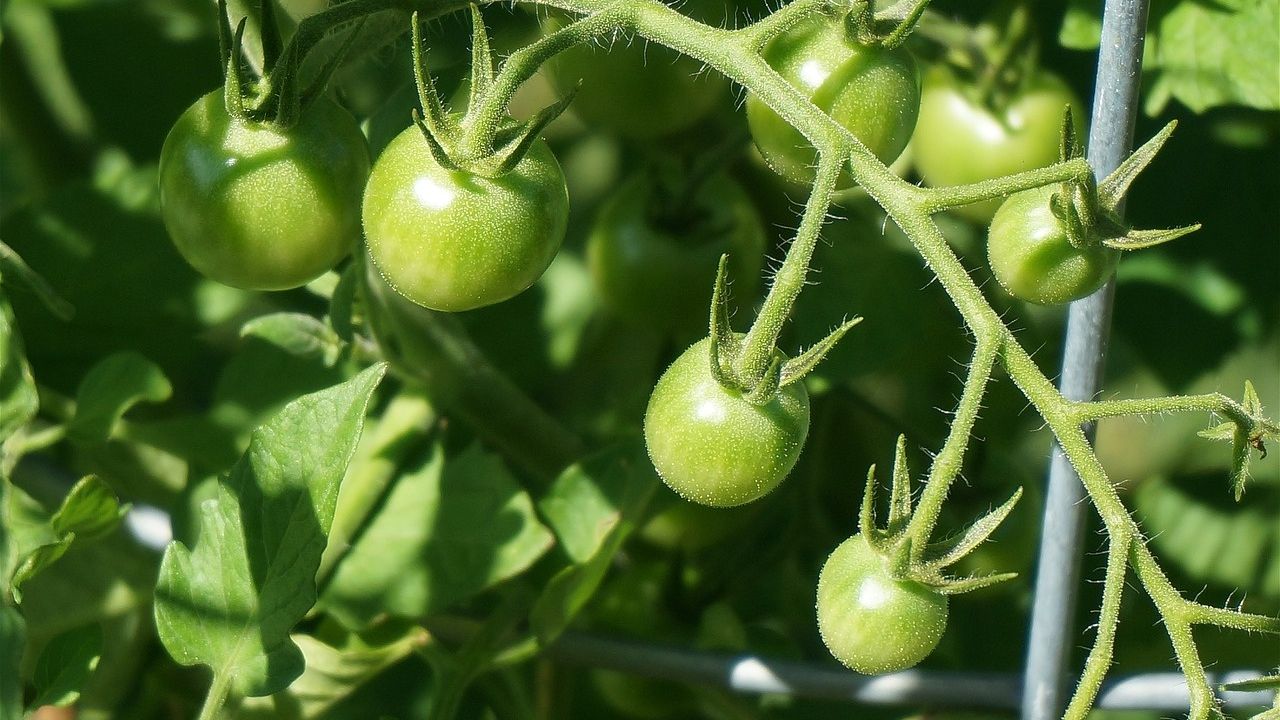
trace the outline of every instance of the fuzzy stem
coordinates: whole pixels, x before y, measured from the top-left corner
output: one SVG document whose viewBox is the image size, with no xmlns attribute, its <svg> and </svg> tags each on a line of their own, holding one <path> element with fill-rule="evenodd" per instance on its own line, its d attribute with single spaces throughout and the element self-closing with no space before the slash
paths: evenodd
<svg viewBox="0 0 1280 720">
<path fill-rule="evenodd" d="M 1112 663 L 1115 639 L 1126 575 L 1131 538 L 1127 532 L 1111 535 L 1096 639 L 1085 663 L 1085 667 L 1077 688 L 1064 715 L 1064 720 L 1084 720 L 1093 704 Z"/>
<path fill-rule="evenodd" d="M 964 454 L 970 439 L 970 434 L 979 414 L 983 397 L 1001 345 L 999 332 L 984 332 L 978 336 L 964 386 L 948 436 L 941 450 L 934 460 L 918 505 L 909 523 L 907 532 L 913 538 L 912 553 L 916 561 L 922 559 L 952 483 L 961 470 Z"/>
<path fill-rule="evenodd" d="M 564 51 L 614 31 L 625 22 L 626 6 L 608 8 L 587 16 L 514 52 L 505 60 L 489 92 L 474 117 L 467 119 L 469 126 L 460 143 L 461 153 L 476 157 L 493 150 L 494 138 L 506 115 L 507 107 L 518 88 L 537 73 L 542 64 Z"/>
<path fill-rule="evenodd" d="M 1072 416 L 1081 423 L 1109 417 L 1194 412 L 1209 412 L 1223 415 L 1241 427 L 1251 427 L 1253 420 L 1243 406 L 1231 398 L 1219 393 L 1210 393 L 1198 395 L 1143 398 L 1075 403 L 1071 409 Z"/>
<path fill-rule="evenodd" d="M 793 305 L 804 285 L 812 255 L 818 241 L 844 160 L 828 154 L 820 157 L 813 191 L 808 199 L 797 235 L 773 281 L 768 294 L 755 321 L 746 335 L 741 356 L 737 360 L 738 375 L 753 384 L 763 376 L 772 357 L 776 342 L 790 314 Z"/>
<path fill-rule="evenodd" d="M 776 11 L 756 22 L 735 32 L 745 47 L 754 52 L 762 50 L 770 41 L 799 24 L 809 17 L 832 4 L 828 0 L 796 0 L 782 6 Z"/>
<path fill-rule="evenodd" d="M 1091 171 L 1085 159 L 1077 158 L 1043 168 L 1039 168 L 1003 177 L 966 185 L 932 188 L 924 190 L 923 208 L 931 214 L 939 211 L 999 197 L 1004 197 L 1022 191 L 1066 181 L 1079 181 L 1091 176 Z"/>
</svg>

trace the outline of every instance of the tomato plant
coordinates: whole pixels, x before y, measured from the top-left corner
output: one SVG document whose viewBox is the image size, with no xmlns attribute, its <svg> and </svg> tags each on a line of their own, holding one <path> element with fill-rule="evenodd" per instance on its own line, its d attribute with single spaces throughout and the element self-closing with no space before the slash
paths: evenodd
<svg viewBox="0 0 1280 720">
<path fill-rule="evenodd" d="M 822 567 L 817 590 L 817 617 L 822 639 L 834 656 L 851 669 L 864 674 L 881 674 L 913 667 L 930 654 L 940 641 L 947 626 L 948 604 L 946 596 L 913 580 L 894 577 L 887 560 L 873 549 L 860 533 L 845 541 L 834 550 Z"/>
<path fill-rule="evenodd" d="M 1103 285 L 1113 275 L 1120 253 L 1099 243 L 1078 247 L 1072 245 L 1063 222 L 1052 212 L 1050 200 L 1059 190 L 1051 186 L 1016 194 L 1005 201 L 996 212 L 990 226 L 987 250 L 992 271 L 1003 288 L 1016 298 L 1039 304 L 1061 304 L 1089 295 Z"/>
<path fill-rule="evenodd" d="M 1135 55 L 1094 66 L 1078 53 L 1098 24 L 1085 3 L 950 4 L 734 0 L 730 8 L 630 0 L 531 0 L 526 4 L 285 0 L 221 3 L 213 22 L 187 0 L 26 3 L 4 5 L 0 82 L 0 717 L 116 717 L 143 720 L 610 717 L 801 720 L 877 714 L 872 699 L 907 718 L 964 707 L 1003 711 L 1019 683 L 1047 717 L 1085 718 L 1115 701 L 1104 685 L 1113 669 L 1161 715 L 1243 718 L 1278 680 L 1255 677 L 1222 693 L 1205 667 L 1269 672 L 1280 633 L 1276 514 L 1280 429 L 1265 401 L 1280 396 L 1280 246 L 1270 242 L 1277 191 L 1273 32 L 1265 1 L 1208 13 L 1192 0 L 1170 0 L 1152 25 L 1135 130 L 1116 104 L 1099 102 L 1089 157 L 1062 88 L 1138 91 Z M 905 141 L 918 92 L 912 56 L 933 63 L 914 140 L 924 142 L 926 183 L 912 175 Z M 1076 342 L 1082 326 L 1095 338 L 1115 295 L 1107 384 L 1076 383 L 1102 356 Z M 956 213 L 1006 199 L 989 227 L 990 272 L 975 252 L 986 233 Z M 926 166 L 939 145 L 965 161 L 983 173 L 947 179 Z M 1110 276 L 1116 288 L 1070 308 L 1033 306 L 1006 295 L 1060 303 Z M 1054 694 L 1065 672 L 1028 651 L 1083 659 L 1079 680 Z M 802 184 L 782 184 L 749 145 L 757 146 Z M 919 664 L 929 670 L 875 681 L 860 676 Z M 1054 610 L 1077 596 L 1097 603 L 1074 614 Z M 1058 528 L 1077 513 L 1084 544 Z M 1198 227 L 1204 237 L 1149 251 Z M 1170 707 L 1169 673 L 1185 688 Z"/>
<path fill-rule="evenodd" d="M 462 170 L 442 167 L 434 158 L 419 128 L 411 126 L 394 139 L 377 159 L 364 194 L 363 218 L 369 256 L 388 285 L 413 301 L 431 309 L 450 311 L 468 310 L 506 300 L 531 286 L 547 268 L 563 241 L 568 213 L 568 197 L 563 174 L 555 157 L 543 142 L 538 140 L 514 168 L 500 177 L 489 178 Z"/>
<path fill-rule="evenodd" d="M 803 92 L 814 104 L 851 133 L 884 163 L 892 163 L 903 151 L 911 137 L 920 104 L 920 81 L 915 61 L 908 50 L 865 44 L 852 37 L 845 22 L 819 16 L 773 39 L 764 52 L 765 59 L 784 79 Z M 804 136 L 763 101 L 750 94 L 747 100 L 747 116 L 755 143 L 771 168 L 786 179 L 800 184 L 813 181 L 816 153 Z"/>
<path fill-rule="evenodd" d="M 720 255 L 729 254 L 735 277 L 740 278 L 738 293 L 751 298 L 760 272 L 765 242 L 765 229 L 752 201 L 738 183 L 725 174 L 715 174 L 675 197 L 653 178 L 645 174 L 624 182 L 601 207 L 587 239 L 586 257 L 597 292 L 613 313 L 632 322 L 668 328 L 704 325 L 711 296 L 711 285 Z"/>
<path fill-rule="evenodd" d="M 351 251 L 360 235 L 359 202 L 369 170 L 368 147 L 352 116 L 327 99 L 308 107 L 295 126 L 285 129 L 228 115 L 222 89 L 203 96 L 180 116 L 165 140 L 160 159 L 160 201 L 167 230 L 181 254 L 200 272 L 225 284 L 244 289 L 279 290 L 300 286 L 330 269 Z"/>
<path fill-rule="evenodd" d="M 1064 110 L 1070 106 L 1077 135 L 1084 136 L 1084 105 L 1065 82 L 1051 71 L 1038 69 L 1023 80 L 1014 91 L 996 101 L 982 98 L 977 84 L 965 81 L 944 65 L 937 65 L 925 73 L 916 130 L 913 139 L 913 159 L 922 178 L 931 186 L 964 185 L 1049 165 L 1058 159 L 1060 131 Z M 955 208 L 955 212 L 980 224 L 989 223 L 1001 201 L 993 199 Z"/>
<path fill-rule="evenodd" d="M 803 386 L 793 384 L 765 403 L 752 403 L 742 392 L 722 386 L 711 373 L 710 340 L 702 340 L 684 351 L 659 379 L 645 412 L 644 431 L 649 454 L 660 476 L 677 494 L 700 503 L 718 507 L 731 507 L 756 500 L 774 490 L 794 466 L 809 430 L 809 398 Z"/>
</svg>

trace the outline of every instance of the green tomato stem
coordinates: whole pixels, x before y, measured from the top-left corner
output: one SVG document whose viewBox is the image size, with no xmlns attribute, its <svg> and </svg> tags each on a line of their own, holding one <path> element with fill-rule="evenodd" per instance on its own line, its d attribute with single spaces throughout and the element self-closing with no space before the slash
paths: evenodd
<svg viewBox="0 0 1280 720">
<path fill-rule="evenodd" d="M 1249 428 L 1255 423 L 1241 403 L 1220 393 L 1210 393 L 1197 395 L 1143 398 L 1073 403 L 1071 413 L 1077 421 L 1082 423 L 1110 417 L 1196 412 L 1210 412 L 1225 416 L 1240 427 Z"/>
<path fill-rule="evenodd" d="M 535 74 L 543 64 L 559 53 L 613 31 L 625 22 L 625 7 L 611 7 L 589 15 L 512 53 L 505 61 L 489 91 L 476 108 L 473 116 L 467 118 L 467 130 L 460 143 L 460 149 L 466 157 L 479 157 L 493 150 L 494 138 L 507 114 L 507 107 L 518 88 Z"/>
<path fill-rule="evenodd" d="M 996 335 L 985 334 L 978 337 L 977 342 L 954 419 L 942 449 L 934 459 L 918 505 L 908 524 L 907 532 L 913 539 L 912 547 L 913 563 L 922 560 L 951 485 L 961 469 L 965 452 L 1001 345 Z"/>
<path fill-rule="evenodd" d="M 1064 716 L 1064 720 L 1084 720 L 1093 704 L 1110 667 L 1126 575 L 1131 538 L 1127 533 L 1110 536 L 1106 575 L 1096 638 L 1085 664 L 1084 670 Z"/>
<path fill-rule="evenodd" d="M 198 720 L 216 720 L 221 714 L 222 708 L 231 690 L 231 677 L 224 673 L 215 672 L 212 682 L 198 716 Z"/>
<path fill-rule="evenodd" d="M 754 386 L 765 374 L 773 356 L 775 345 L 795 302 L 804 285 L 809 265 L 831 202 L 843 162 L 832 154 L 820 155 L 813 191 L 808 199 L 797 235 L 775 277 L 761 309 L 744 340 L 741 354 L 735 363 L 738 375 Z"/>
<path fill-rule="evenodd" d="M 923 189 L 922 208 L 930 214 L 956 207 L 999 197 L 1006 197 L 1015 193 L 1065 181 L 1082 181 L 1093 174 L 1084 158 L 1078 158 L 1043 168 L 1039 168 L 1012 175 L 967 185 Z"/>
<path fill-rule="evenodd" d="M 830 0 L 796 0 L 785 5 L 758 21 L 737 31 L 736 34 L 745 47 L 754 52 L 762 50 L 771 40 L 797 25 L 812 15 L 831 6 Z"/>
<path fill-rule="evenodd" d="M 388 353 L 396 371 L 423 385 L 432 401 L 439 404 L 441 410 L 454 412 L 472 425 L 487 440 L 543 483 L 549 483 L 563 469 L 583 454 L 581 441 L 541 408 L 489 362 L 453 318 L 446 314 L 418 308 L 403 308 L 409 301 L 385 296 L 388 292 L 368 282 L 365 293 L 376 311 L 370 314 L 375 334 L 386 347 L 396 347 L 400 353 Z M 389 334 L 394 336 L 394 345 L 384 343 Z"/>
</svg>

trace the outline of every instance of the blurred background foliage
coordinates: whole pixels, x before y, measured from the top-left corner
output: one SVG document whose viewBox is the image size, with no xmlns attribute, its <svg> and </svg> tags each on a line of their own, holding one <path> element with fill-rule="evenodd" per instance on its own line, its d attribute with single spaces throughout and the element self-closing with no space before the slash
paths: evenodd
<svg viewBox="0 0 1280 720">
<path fill-rule="evenodd" d="M 276 310 L 324 315 L 331 285 L 260 296 L 198 278 L 175 254 L 157 214 L 156 161 L 167 129 L 187 104 L 220 82 L 212 8 L 203 0 L 8 0 L 0 8 L 0 237 L 74 307 L 74 316 L 61 319 L 21 284 L 4 284 L 31 365 L 45 397 L 73 397 L 90 368 L 114 353 L 132 350 L 156 364 L 173 384 L 170 399 L 130 410 L 128 436 L 65 445 L 18 465 L 12 478 L 39 503 L 56 505 L 66 473 L 97 472 L 123 497 L 167 509 L 181 534 L 204 480 L 227 468 L 249 431 L 291 397 L 338 382 L 350 369 L 238 333 L 245 320 Z M 780 491 L 748 507 L 719 512 L 690 506 L 660 487 L 648 522 L 617 556 L 579 625 L 593 631 L 693 647 L 829 662 L 813 623 L 813 585 L 822 558 L 853 530 L 866 466 L 887 465 L 896 435 L 906 433 L 919 469 L 942 441 L 969 347 L 958 316 L 902 235 L 867 201 L 852 196 L 829 227 L 782 347 L 808 345 L 845 316 L 867 317 L 814 375 L 813 429 L 800 465 Z M 1106 398 L 1220 391 L 1237 398 L 1249 378 L 1272 413 L 1280 406 L 1280 116 L 1266 87 L 1208 93 L 1178 74 L 1194 73 L 1172 48 L 1184 39 L 1185 14 L 1209 12 L 1198 2 L 1156 3 L 1142 139 L 1176 117 L 1179 131 L 1131 196 L 1127 214 L 1141 228 L 1203 222 L 1203 230 L 1166 248 L 1127 259 L 1120 267 Z M 743 128 L 733 95 L 712 116 L 674 140 L 635 143 L 594 129 L 571 113 L 548 132 L 569 179 L 574 214 L 566 248 L 537 287 L 505 304 L 463 314 L 460 323 L 498 368 L 595 447 L 636 433 L 651 384 L 667 362 L 697 336 L 661 334 L 609 316 L 591 286 L 581 250 L 596 207 L 637 166 L 661 162 Z M 1246 597 L 1249 611 L 1275 614 L 1280 605 L 1280 451 L 1254 465 L 1255 479 L 1241 504 L 1229 499 L 1226 447 L 1196 438 L 1208 417 L 1104 421 L 1097 442 L 1102 459 L 1178 586 L 1211 604 Z M 1011 519 L 968 563 L 971 571 L 1017 570 L 1019 580 L 954 600 L 951 628 L 926 668 L 1016 672 L 1022 663 L 1049 436 L 1008 379 L 996 378 L 943 526 L 955 529 L 1021 485 L 1028 493 Z M 28 588 L 32 643 L 79 624 L 98 622 L 104 630 L 103 660 L 80 701 L 86 716 L 177 717 L 191 712 L 203 675 L 174 665 L 154 639 L 148 602 L 158 556 L 121 532 L 106 542 L 73 552 Z M 752 698 L 598 671 L 578 672 L 535 662 L 519 672 L 573 717 L 821 718 L 851 711 L 844 705 L 781 697 Z M 405 37 L 383 44 L 373 41 L 336 77 L 332 92 L 364 122 L 375 152 L 407 124 L 413 96 Z M 398 646 L 378 657 L 368 683 L 323 711 L 323 717 L 421 716 L 434 691 L 425 662 Z M 1003 295 L 986 273 L 982 229 L 944 216 L 943 228 L 962 258 L 1050 377 L 1058 365 L 1064 310 L 1025 306 Z M 1081 97 L 1091 97 L 1096 7 L 1056 0 L 1034 4 L 1044 64 L 1064 76 Z M 1136 595 L 1125 600 L 1116 672 L 1168 669 L 1172 655 L 1153 610 Z M 731 166 L 766 218 L 778 261 L 804 189 L 783 186 L 748 152 Z M 1205 632 L 1198 640 L 1217 670 L 1276 666 L 1274 640 Z M 466 69 L 466 21 L 450 17 L 430 25 L 431 61 L 442 87 L 456 86 Z M 486 10 L 498 50 L 508 52 L 537 35 L 537 20 L 524 10 Z M 1085 628 L 1098 598 L 1104 536 L 1089 534 L 1076 627 Z M 545 103 L 554 90 L 539 76 L 516 102 L 516 115 Z M 761 2 L 735 0 L 721 15 L 740 24 L 767 11 Z M 981 9 L 958 0 L 937 0 L 936 11 L 976 22 Z M 1275 37 L 1274 2 L 1258 2 L 1250 19 Z M 318 10 L 321 0 L 283 0 L 293 21 Z M 475 436 L 461 423 L 445 434 L 449 448 L 470 447 Z M 905 717 L 906 711 L 857 709 L 858 717 Z M 1252 39 L 1223 24 L 1223 40 L 1248 45 Z M 1117 720 L 1159 715 L 1096 713 Z"/>
</svg>

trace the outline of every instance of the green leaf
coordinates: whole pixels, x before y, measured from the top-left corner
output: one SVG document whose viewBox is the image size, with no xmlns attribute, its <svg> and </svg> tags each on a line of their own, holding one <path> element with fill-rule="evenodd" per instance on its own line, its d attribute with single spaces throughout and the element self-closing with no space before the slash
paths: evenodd
<svg viewBox="0 0 1280 720">
<path fill-rule="evenodd" d="M 1152 116 L 1159 115 L 1172 98 L 1198 113 L 1223 105 L 1242 105 L 1265 110 L 1280 109 L 1280 83 L 1276 83 L 1276 68 L 1280 66 L 1280 4 L 1273 0 L 1222 0 L 1211 3 L 1181 0 L 1154 7 L 1149 23 L 1144 68 L 1151 76 L 1146 92 L 1145 112 Z M 1101 34 L 1100 4 L 1083 0 L 1071 0 L 1059 37 L 1064 46 L 1084 50 L 1096 49 Z"/>
<path fill-rule="evenodd" d="M 17 609 L 6 604 L 0 604 L 0 717 L 7 719 L 20 717 L 22 709 L 22 686 L 20 670 L 22 657 L 26 639 L 25 621 Z"/>
<path fill-rule="evenodd" d="M 383 671 L 402 660 L 429 641 L 429 635 L 422 627 L 412 626 L 396 638 L 384 643 L 370 644 L 353 635 L 339 647 L 331 646 L 309 635 L 295 634 L 291 640 L 301 649 L 307 669 L 285 691 L 268 698 L 251 698 L 242 703 L 237 714 L 238 720 L 272 720 L 296 718 L 318 718 Z"/>
<path fill-rule="evenodd" d="M 172 395 L 172 387 L 160 367 L 138 353 L 122 352 L 110 356 L 95 365 L 86 375 L 78 387 L 76 399 L 76 414 L 68 426 L 68 436 L 82 442 L 102 442 L 107 440 L 126 411 L 139 402 L 163 402 Z"/>
<path fill-rule="evenodd" d="M 55 535 L 61 536 L 74 533 L 80 539 L 87 540 L 102 537 L 116 528 L 128 509 L 128 504 L 122 505 L 110 487 L 96 476 L 88 476 L 76 483 L 51 519 L 51 526 Z"/>
<path fill-rule="evenodd" d="M 307 314 L 282 312 L 262 316 L 249 321 L 241 329 L 241 336 L 257 336 L 294 356 L 320 358 L 325 366 L 334 366 L 346 345 L 335 331 L 323 322 Z"/>
<path fill-rule="evenodd" d="M 377 513 L 338 565 L 323 598 L 323 607 L 350 628 L 363 628 L 381 614 L 415 618 L 431 615 L 524 571 L 550 548 L 554 537 L 536 518 L 532 501 L 499 458 L 474 445 L 455 457 L 447 458 L 442 443 L 437 441 L 424 461 L 395 482 Z"/>
<path fill-rule="evenodd" d="M 1276 68 L 1280 66 L 1280 4 L 1273 0 L 1221 0 L 1211 3 L 1182 0 L 1158 22 L 1154 59 L 1155 76 L 1144 110 L 1150 115 L 1159 114 L 1168 98 L 1175 98 L 1197 113 L 1222 105 L 1243 105 L 1266 110 L 1280 109 L 1280 83 L 1276 83 Z"/>
<path fill-rule="evenodd" d="M 72 629 L 53 638 L 42 650 L 33 672 L 32 681 L 37 694 L 31 706 L 38 707 L 47 705 L 66 706 L 76 701 L 99 662 L 103 646 L 103 632 L 98 624 L 94 623 Z"/>
<path fill-rule="evenodd" d="M 535 634 L 543 645 L 549 644 L 564 630 L 595 592 L 618 551 L 643 518 L 647 505 L 660 482 L 641 444 L 637 442 L 626 442 L 601 452 L 580 464 L 568 468 L 555 483 L 551 495 L 541 505 L 574 563 L 553 577 L 535 604 L 530 619 Z M 582 486 L 587 483 L 597 486 L 597 496 L 618 498 L 617 504 L 597 502 L 594 510 L 577 517 L 564 502 L 569 497 L 590 495 Z M 611 505 L 616 510 L 603 512 Z"/>
<path fill-rule="evenodd" d="M 39 403 L 35 382 L 26 357 L 21 337 L 18 331 L 13 313 L 2 289 L 0 289 L 0 443 L 29 422 L 38 411 Z"/>
<path fill-rule="evenodd" d="M 44 278 L 29 267 L 17 253 L 4 243 L 0 241 L 0 284 L 12 284 L 13 279 L 35 294 L 48 310 L 56 317 L 65 321 L 70 319 L 74 313 L 74 308 L 54 290 Z"/>
<path fill-rule="evenodd" d="M 254 696 L 279 692 L 303 672 L 303 656 L 288 634 L 316 601 L 315 575 L 333 515 L 339 485 L 357 445 L 369 399 L 386 370 L 383 364 L 367 369 L 344 384 L 296 399 L 252 435 L 247 452 L 218 485 L 216 496 L 201 503 L 200 537 L 193 550 L 175 540 L 165 550 L 156 587 L 155 618 L 161 642 L 180 665 L 210 665 L 217 680 L 230 681 L 239 694 Z"/>
<path fill-rule="evenodd" d="M 574 563 L 586 563 L 597 552 L 621 521 L 635 522 L 656 485 L 651 463 L 641 450 L 631 443 L 611 448 L 567 469 L 556 479 L 547 493 L 538 503 L 538 507 L 559 539 L 561 547 Z"/>
<path fill-rule="evenodd" d="M 97 476 L 88 476 L 77 482 L 47 524 L 49 541 L 21 552 L 19 561 L 11 582 L 11 592 L 15 602 L 22 603 L 22 585 L 60 559 L 78 537 L 88 540 L 99 538 L 114 530 L 128 509 L 128 505 L 122 506 L 109 486 Z"/>
<path fill-rule="evenodd" d="M 1191 476 L 1176 482 L 1166 477 L 1153 477 L 1136 489 L 1133 495 L 1134 510 L 1141 516 L 1153 547 L 1171 565 L 1195 580 L 1237 589 L 1251 598 L 1260 596 L 1272 600 L 1280 597 L 1280 574 L 1275 572 L 1274 549 L 1280 546 L 1280 527 L 1276 526 L 1274 509 L 1275 489 L 1270 487 L 1259 488 L 1260 493 L 1268 493 L 1272 502 L 1268 503 L 1265 496 L 1255 503 L 1238 504 L 1219 497 L 1204 480 Z"/>
</svg>

